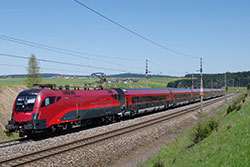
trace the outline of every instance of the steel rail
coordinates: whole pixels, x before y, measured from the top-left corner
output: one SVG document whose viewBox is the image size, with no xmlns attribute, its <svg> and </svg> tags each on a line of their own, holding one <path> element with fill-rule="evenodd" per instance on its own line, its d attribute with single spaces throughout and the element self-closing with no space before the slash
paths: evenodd
<svg viewBox="0 0 250 167">
<path fill-rule="evenodd" d="M 0 148 L 7 147 L 13 145 L 18 144 L 21 142 L 17 139 L 13 140 L 12 140 L 1 142 L 0 143 Z"/>
<path fill-rule="evenodd" d="M 196 111 L 200 108 L 199 104 L 189 108 L 178 111 L 168 114 L 164 116 L 161 116 L 148 120 L 132 125 L 118 129 L 117 129 L 107 132 L 94 136 L 81 139 L 71 142 L 42 150 L 30 153 L 5 160 L 0 162 L 0 166 L 19 166 L 23 165 L 42 159 L 62 153 L 80 148 L 86 146 L 97 143 L 101 141 L 102 141 L 129 133 L 153 125 L 163 122 L 167 120 L 171 119 Z M 207 101 L 204 103 L 204 107 L 214 103 L 225 99 L 233 95 L 221 97 Z"/>
<path fill-rule="evenodd" d="M 22 138 L 18 139 L 17 139 L 1 142 L 0 143 L 0 148 L 9 147 L 10 146 L 17 145 L 28 142 L 32 141 L 33 140 Z"/>
</svg>

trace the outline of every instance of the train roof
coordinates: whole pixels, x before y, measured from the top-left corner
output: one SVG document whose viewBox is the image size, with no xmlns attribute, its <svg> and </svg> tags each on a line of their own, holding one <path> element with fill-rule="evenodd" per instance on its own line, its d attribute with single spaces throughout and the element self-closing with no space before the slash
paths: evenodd
<svg viewBox="0 0 250 167">
<path fill-rule="evenodd" d="M 191 93 L 192 92 L 191 89 L 171 89 L 169 90 L 173 93 L 182 93 L 180 92 L 187 93 Z"/>
<path fill-rule="evenodd" d="M 20 96 L 35 95 L 36 95 L 43 89 L 26 89 L 28 90 L 24 90 L 19 93 Z"/>
<path fill-rule="evenodd" d="M 160 89 L 150 88 L 121 88 L 122 91 L 127 95 L 148 95 L 159 94 L 163 94 L 170 93 L 170 90 L 166 88 L 164 89 L 165 88 Z"/>
<path fill-rule="evenodd" d="M 124 91 L 133 90 L 139 91 L 152 90 L 170 90 L 167 88 L 120 88 Z"/>
</svg>

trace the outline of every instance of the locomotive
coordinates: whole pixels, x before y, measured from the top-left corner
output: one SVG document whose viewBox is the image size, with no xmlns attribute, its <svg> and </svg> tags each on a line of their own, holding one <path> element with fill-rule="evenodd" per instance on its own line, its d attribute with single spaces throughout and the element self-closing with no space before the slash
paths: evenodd
<svg viewBox="0 0 250 167">
<path fill-rule="evenodd" d="M 76 126 L 85 126 L 93 123 L 108 123 L 123 119 L 125 117 L 133 117 L 141 113 L 150 112 L 199 101 L 200 97 L 200 89 L 173 89 L 131 88 L 98 89 L 93 90 L 76 88 L 72 89 L 68 86 L 64 88 L 55 89 L 55 85 L 50 85 L 39 85 L 41 88 L 34 89 L 30 89 L 20 92 L 15 101 L 13 106 L 11 119 L 5 127 L 11 132 L 19 132 L 20 137 L 28 136 L 32 134 L 42 133 L 46 131 L 55 132 L 55 131 L 69 129 Z M 224 95 L 225 91 L 222 89 L 204 89 L 204 99 L 208 99 L 218 97 Z"/>
</svg>

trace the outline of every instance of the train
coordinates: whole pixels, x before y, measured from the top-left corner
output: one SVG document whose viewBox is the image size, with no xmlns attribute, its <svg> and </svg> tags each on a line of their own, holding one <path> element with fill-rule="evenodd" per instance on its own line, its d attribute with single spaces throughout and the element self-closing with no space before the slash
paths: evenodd
<svg viewBox="0 0 250 167">
<path fill-rule="evenodd" d="M 123 88 L 97 89 L 93 90 L 76 88 L 72 89 L 68 86 L 64 88 L 55 89 L 54 86 L 48 85 L 42 85 L 38 88 L 28 89 L 23 91 L 18 94 L 13 106 L 11 118 L 5 128 L 10 132 L 19 132 L 20 137 L 26 137 L 30 135 L 46 132 L 46 131 L 53 132 L 70 129 L 77 126 L 86 126 L 94 123 L 101 124 L 105 124 L 117 121 L 126 118 L 132 118 L 139 114 L 156 111 L 199 101 L 201 93 L 199 89 L 169 89 L 165 88 L 161 89 L 145 88 Z M 222 96 L 226 93 L 223 89 L 204 89 L 203 96 L 205 100 Z"/>
</svg>

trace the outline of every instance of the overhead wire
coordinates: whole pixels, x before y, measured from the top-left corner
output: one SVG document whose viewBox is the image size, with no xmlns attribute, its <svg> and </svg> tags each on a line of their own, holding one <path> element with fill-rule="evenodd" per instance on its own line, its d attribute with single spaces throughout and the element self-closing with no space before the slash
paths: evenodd
<svg viewBox="0 0 250 167">
<path fill-rule="evenodd" d="M 153 44 L 164 49 L 177 54 L 180 55 L 187 57 L 194 58 L 200 58 L 200 57 L 187 54 L 181 52 L 171 48 L 167 47 L 164 45 L 140 34 L 133 30 L 129 28 L 108 17 L 102 14 L 94 9 L 90 7 L 78 0 L 72 0 L 74 1 L 83 7 L 94 13 L 108 21 L 115 25 L 136 36 Z M 211 69 L 216 72 L 213 68 L 210 67 L 206 61 L 204 61 L 207 66 Z"/>
<path fill-rule="evenodd" d="M 12 42 L 14 42 L 25 45 L 38 48 L 47 50 L 55 52 L 72 56 L 80 58 L 84 58 L 88 60 L 98 61 L 104 63 L 120 66 L 125 66 L 133 68 L 141 69 L 145 69 L 141 67 L 137 67 L 129 65 L 121 64 L 110 62 L 103 61 L 98 59 L 95 59 L 87 57 L 80 56 L 79 54 L 84 55 L 99 57 L 111 59 L 116 59 L 129 61 L 133 61 L 133 59 L 118 58 L 116 57 L 106 56 L 88 53 L 71 50 L 68 49 L 51 46 L 38 43 L 20 39 L 0 34 L 0 39 L 5 40 Z M 78 0 L 74 0 L 75 2 L 84 7 L 103 18 L 125 30 L 137 36 L 138 37 L 143 39 L 157 46 L 169 51 L 177 54 L 180 55 L 192 58 L 199 58 L 199 57 L 183 53 L 174 49 L 172 49 L 161 44 L 134 31 L 128 28 L 108 17 L 95 10 L 84 4 Z M 114 69 L 95 66 L 84 65 L 69 63 L 65 63 L 68 65 L 84 66 L 85 67 L 103 69 L 108 70 L 123 71 L 124 73 L 124 70 L 120 70 Z M 45 61 L 49 62 L 65 64 L 64 62 L 60 62 L 49 60 L 39 59 L 39 61 Z M 216 72 L 214 69 L 210 67 L 206 61 L 203 62 L 211 69 L 211 70 Z M 171 70 L 177 73 L 181 73 L 173 70 Z M 0 55 L 4 56 L 1 54 L 0 54 Z"/>
<path fill-rule="evenodd" d="M 216 73 L 217 73 L 216 70 L 213 69 L 207 62 L 203 60 L 203 61 L 209 69 Z"/>
<path fill-rule="evenodd" d="M 114 71 L 126 72 L 128 71 L 118 69 L 108 68 L 95 66 L 85 65 L 72 63 L 64 62 L 56 61 L 52 60 L 42 59 L 37 58 L 37 61 L 42 62 L 52 63 L 56 64 L 67 65 L 73 66 L 92 68 L 105 70 Z M 12 55 L 3 53 L 0 53 L 0 56 L 9 57 L 22 59 L 26 59 L 29 60 L 30 58 L 28 57 L 16 55 Z"/>
<path fill-rule="evenodd" d="M 40 69 L 44 70 L 59 71 L 75 72 L 80 72 L 76 70 L 64 69 L 50 68 L 46 68 L 40 67 Z M 6 64 L 0 63 L 0 66 L 14 67 L 23 68 L 27 69 L 27 66 L 18 65 L 14 64 L 16 65 L 12 64 Z"/>
<path fill-rule="evenodd" d="M 86 54 L 81 52 L 75 51 L 70 50 L 47 45 L 41 44 L 34 42 L 24 40 L 15 38 L 8 36 L 4 35 L 0 35 L 0 39 L 21 44 L 28 46 L 34 47 L 41 49 L 42 49 L 58 53 L 66 55 L 69 55 L 74 57 L 83 58 L 89 60 L 91 60 L 103 63 L 119 66 L 119 67 L 122 66 L 133 68 L 141 69 L 143 68 L 135 66 L 119 63 L 114 63 L 109 61 L 109 62 L 97 59 L 87 57 L 78 55 L 81 54 Z M 110 58 L 116 59 L 123 60 L 123 59 L 124 58 L 107 57 Z M 88 55 L 94 55 L 92 54 L 87 54 Z M 130 60 L 128 59 L 124 59 L 125 60 Z M 104 57 L 106 56 L 101 56 Z"/>
<path fill-rule="evenodd" d="M 154 62 L 150 60 L 149 59 L 150 63 L 151 64 L 155 66 L 155 67 L 162 70 L 161 72 L 165 69 L 167 71 L 171 71 L 177 74 L 183 74 L 183 73 L 173 70 L 174 69 L 169 69 L 164 66 Z"/>
<path fill-rule="evenodd" d="M 92 8 L 91 8 L 78 0 L 72 0 L 74 1 L 83 7 L 98 15 L 103 18 L 119 27 L 142 39 L 151 43 L 152 44 L 153 44 L 157 46 L 164 49 L 177 54 L 180 55 L 191 58 L 199 58 L 199 57 L 191 55 L 186 54 L 171 48 L 164 46 L 164 45 L 157 42 L 136 32 L 135 31 L 130 29 L 108 17 L 104 15 L 99 12 L 98 12 Z"/>
<path fill-rule="evenodd" d="M 13 40 L 13 42 L 15 42 L 23 44 L 30 46 L 37 47 L 39 46 L 44 48 L 48 48 L 56 50 L 64 51 L 69 53 L 73 53 L 85 55 L 99 57 L 111 59 L 125 60 L 129 61 L 133 61 L 136 59 L 131 59 L 118 57 L 114 57 L 101 55 L 89 53 L 77 51 L 63 48 L 52 46 L 30 41 L 16 38 L 5 35 L 1 35 L 0 33 L 0 38 L 2 39 L 6 39 Z"/>
</svg>

